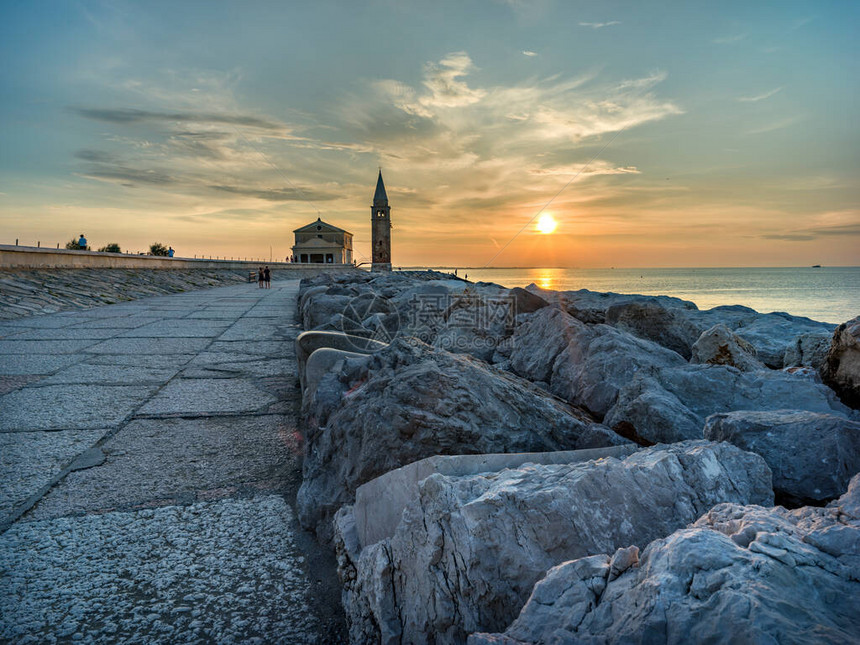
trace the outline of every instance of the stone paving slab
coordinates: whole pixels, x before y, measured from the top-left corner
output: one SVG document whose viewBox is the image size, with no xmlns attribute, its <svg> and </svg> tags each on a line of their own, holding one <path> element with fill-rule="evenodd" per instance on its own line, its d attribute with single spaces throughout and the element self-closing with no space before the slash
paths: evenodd
<svg viewBox="0 0 860 645">
<path fill-rule="evenodd" d="M 158 390 L 156 386 L 50 385 L 30 387 L 14 391 L 0 397 L 0 432 L 20 431 L 86 429 L 114 427 Z"/>
<path fill-rule="evenodd" d="M 11 355 L 0 356 L 0 375 L 52 374 L 58 370 L 81 361 L 86 356 L 73 354 L 69 355 L 31 354 Z"/>
<path fill-rule="evenodd" d="M 286 309 L 282 307 L 271 307 L 261 308 L 255 307 L 248 311 L 245 315 L 246 318 L 266 318 L 285 319 Z M 289 316 L 290 319 L 293 316 Z"/>
<path fill-rule="evenodd" d="M 46 432 L 0 433 L 0 525 L 5 524 L 14 510 L 50 483 L 78 455 L 97 442 L 108 431 L 104 429 Z"/>
<path fill-rule="evenodd" d="M 77 321 L 71 328 L 83 328 L 92 329 L 101 328 L 118 330 L 117 332 L 142 326 L 161 320 L 161 319 L 149 315 L 143 316 L 132 316 L 125 315 L 121 316 L 113 317 L 102 319 L 92 319 L 89 321 Z"/>
<path fill-rule="evenodd" d="M 230 321 L 192 320 L 186 318 L 184 319 L 153 323 L 132 329 L 121 333 L 121 337 L 130 338 L 209 338 L 221 334 L 231 325 Z"/>
<path fill-rule="evenodd" d="M 129 354 L 140 355 L 151 354 L 168 355 L 184 353 L 196 353 L 206 348 L 211 341 L 206 338 L 114 338 L 89 347 L 87 351 L 93 353 L 116 354 Z"/>
<path fill-rule="evenodd" d="M 26 521 L 42 520 L 70 514 L 97 511 L 126 510 L 146 504 L 165 505 L 227 496 L 239 490 L 270 490 L 278 487 L 291 469 L 300 467 L 301 447 L 294 422 L 281 415 L 268 415 L 191 419 L 135 419 L 100 447 L 106 458 L 102 465 L 70 474 L 25 516 Z"/>
<path fill-rule="evenodd" d="M 166 385 L 159 393 L 140 408 L 137 414 L 154 415 L 183 414 L 188 415 L 204 415 L 216 413 L 245 413 L 262 411 L 277 400 L 274 397 L 257 387 L 251 379 L 177 379 Z"/>
<path fill-rule="evenodd" d="M 0 395 L 2 395 L 38 381 L 44 377 L 37 375 L 0 375 Z"/>
<path fill-rule="evenodd" d="M 40 385 L 69 384 L 102 384 L 125 385 L 160 384 L 165 383 L 178 373 L 179 367 L 168 368 L 164 367 L 146 367 L 135 365 L 95 365 L 87 363 L 78 363 L 42 380 Z"/>
<path fill-rule="evenodd" d="M 308 585 L 294 538 L 295 519 L 281 496 L 265 496 L 252 499 L 229 499 L 192 505 L 16 524 L 0 538 L 0 599 L 0 640 L 50 642 L 60 639 L 82 642 L 167 643 L 241 643 L 249 642 L 316 643 L 318 624 L 308 603 Z"/>
<path fill-rule="evenodd" d="M 205 377 L 205 372 L 211 372 L 214 377 L 220 374 L 231 373 L 248 377 L 264 377 L 295 373 L 297 368 L 295 359 L 262 359 L 258 356 L 247 355 L 243 360 L 237 360 L 235 355 L 220 353 L 215 354 L 210 353 L 198 355 L 180 374 L 184 377 L 191 377 L 200 378 Z"/>
<path fill-rule="evenodd" d="M 105 354 L 91 355 L 87 357 L 85 362 L 92 365 L 104 365 L 131 366 L 145 368 L 165 368 L 165 369 L 182 367 L 196 356 L 192 354 L 139 355 L 133 354 Z"/>
<path fill-rule="evenodd" d="M 48 340 L 102 340 L 111 338 L 125 331 L 113 328 L 86 328 L 73 327 L 54 328 L 41 330 L 33 330 L 25 331 L 15 336 L 13 340 L 37 340 L 41 341 Z"/>
<path fill-rule="evenodd" d="M 217 340 L 222 341 L 264 341 L 283 338 L 282 331 L 284 324 L 279 321 L 273 322 L 267 319 L 259 318 L 249 319 L 245 318 L 238 321 L 222 333 Z"/>
<path fill-rule="evenodd" d="M 264 356 L 281 357 L 286 355 L 292 344 L 281 340 L 265 341 L 221 341 L 219 340 L 214 342 L 205 349 L 209 352 L 214 352 L 237 353 Z"/>
<path fill-rule="evenodd" d="M 241 316 L 246 312 L 247 308 L 231 308 L 213 307 L 195 311 L 186 316 L 185 320 L 235 320 Z"/>
<path fill-rule="evenodd" d="M 6 321 L 1 325 L 6 328 L 43 329 L 60 328 L 65 327 L 73 323 L 73 319 L 56 314 L 56 315 L 33 316 Z"/>
<path fill-rule="evenodd" d="M 15 354 L 20 355 L 43 354 L 69 354 L 79 352 L 96 344 L 99 341 L 93 340 L 0 340 L 0 354 Z"/>
</svg>

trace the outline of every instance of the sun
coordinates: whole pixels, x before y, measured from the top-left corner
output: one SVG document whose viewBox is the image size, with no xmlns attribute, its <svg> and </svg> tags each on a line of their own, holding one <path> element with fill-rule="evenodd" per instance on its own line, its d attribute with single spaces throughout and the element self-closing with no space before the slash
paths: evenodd
<svg viewBox="0 0 860 645">
<path fill-rule="evenodd" d="M 539 217 L 536 227 L 539 232 L 543 234 L 549 234 L 554 232 L 558 224 L 550 214 L 544 214 Z"/>
</svg>

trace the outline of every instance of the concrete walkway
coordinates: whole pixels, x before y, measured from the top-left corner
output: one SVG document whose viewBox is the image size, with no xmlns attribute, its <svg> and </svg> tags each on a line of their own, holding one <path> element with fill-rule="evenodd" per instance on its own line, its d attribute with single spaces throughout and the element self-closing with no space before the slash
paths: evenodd
<svg viewBox="0 0 860 645">
<path fill-rule="evenodd" d="M 294 320 L 298 281 L 275 282 L 269 291 L 246 284 L 147 299 L 89 310 L 23 318 L 0 326 L 0 641 L 27 642 L 331 642 L 342 633 L 330 561 L 296 525 L 292 503 L 300 478 L 302 439 L 296 425 L 297 396 L 293 341 L 299 330 Z"/>
</svg>

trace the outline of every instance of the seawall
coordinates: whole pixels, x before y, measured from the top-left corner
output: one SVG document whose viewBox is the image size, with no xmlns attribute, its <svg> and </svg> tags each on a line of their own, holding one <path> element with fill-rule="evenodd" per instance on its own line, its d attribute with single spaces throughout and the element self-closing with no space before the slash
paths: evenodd
<svg viewBox="0 0 860 645">
<path fill-rule="evenodd" d="M 209 288 L 248 281 L 249 274 L 260 266 L 259 262 L 173 258 L 45 249 L 0 245 L 0 321 L 73 309 L 83 309 L 151 296 Z M 349 265 L 302 265 L 286 263 L 266 263 L 271 268 L 273 281 L 300 278 L 324 272 L 339 272 L 353 270 Z M 258 288 L 250 283 L 248 288 Z"/>
</svg>

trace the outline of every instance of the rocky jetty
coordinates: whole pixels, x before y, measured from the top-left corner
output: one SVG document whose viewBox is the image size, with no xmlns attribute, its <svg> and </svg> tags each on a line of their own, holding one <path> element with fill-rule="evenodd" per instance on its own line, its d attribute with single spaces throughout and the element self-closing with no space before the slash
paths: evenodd
<svg viewBox="0 0 860 645">
<path fill-rule="evenodd" d="M 810 635 L 837 642 L 860 628 L 849 594 L 856 598 L 858 554 L 857 479 L 847 495 L 848 482 L 860 469 L 860 414 L 857 410 L 858 321 L 836 326 L 782 313 L 762 314 L 738 305 L 703 310 L 678 298 L 505 287 L 489 283 L 470 283 L 438 272 L 328 274 L 302 282 L 298 314 L 306 329 L 319 331 L 299 343 L 306 439 L 303 482 L 298 501 L 300 522 L 336 548 L 352 642 L 478 643 L 625 642 L 645 632 L 674 643 L 732 622 L 723 640 L 801 642 Z M 793 615 L 794 596 L 810 585 L 820 594 L 807 612 Z M 366 510 L 373 497 L 398 501 L 384 512 Z M 618 452 L 578 458 L 575 451 L 588 448 Z M 811 617 L 820 610 L 825 618 L 814 628 Z M 389 496 L 380 492 L 384 486 L 401 486 Z M 385 527 L 367 528 L 375 516 Z"/>
<path fill-rule="evenodd" d="M 530 284 L 527 290 L 555 303 L 572 316 L 590 324 L 605 322 L 662 345 L 677 352 L 688 360 L 692 354 L 692 347 L 703 333 L 717 324 L 722 324 L 754 348 L 758 358 L 770 368 L 779 369 L 785 366 L 786 351 L 796 352 L 796 339 L 802 335 L 830 336 L 836 326 L 781 312 L 762 314 L 750 308 L 738 305 L 719 306 L 708 310 L 699 310 L 694 303 L 666 296 L 647 296 L 592 292 L 587 290 L 558 292 L 548 292 Z M 807 359 L 814 358 L 807 353 Z"/>
<path fill-rule="evenodd" d="M 649 448 L 622 460 L 611 458 L 571 465 L 528 465 L 494 474 L 459 477 L 431 476 L 420 483 L 417 498 L 406 509 L 393 537 L 365 547 L 357 554 L 346 548 L 355 541 L 345 534 L 353 524 L 348 508 L 339 515 L 337 540 L 340 574 L 346 582 L 344 596 L 353 642 L 461 643 L 470 632 L 497 629 L 510 623 L 526 601 L 534 585 L 549 568 L 569 559 L 632 545 L 644 545 L 690 523 L 720 502 L 772 504 L 770 473 L 762 458 L 729 445 L 701 441 Z"/>
<path fill-rule="evenodd" d="M 353 500 L 356 487 L 388 471 L 432 455 L 444 455 L 569 450 L 617 445 L 626 441 L 582 412 L 530 383 L 469 356 L 457 355 L 428 345 L 416 339 L 397 338 L 391 345 L 366 357 L 349 356 L 333 367 L 312 392 L 306 389 L 304 405 L 307 421 L 303 481 L 298 497 L 299 518 L 305 527 L 316 529 L 321 536 L 330 535 L 331 519 L 340 506 Z"/>
<path fill-rule="evenodd" d="M 517 645 L 543 643 L 623 643 L 648 641 L 672 644 L 695 642 L 724 643 L 857 643 L 860 612 L 860 476 L 854 478 L 846 494 L 826 508 L 805 507 L 795 510 L 726 504 L 717 505 L 689 527 L 652 542 L 642 553 L 630 548 L 568 561 L 550 570 L 536 586 L 519 616 L 503 633 L 470 635 L 468 645 Z"/>
<path fill-rule="evenodd" d="M 27 316 L 77 309 L 84 309 L 151 296 L 222 286 L 248 281 L 248 271 L 238 270 L 190 269 L 186 270 L 138 269 L 98 269 L 83 269 L 0 270 L 0 320 L 9 320 Z"/>
</svg>

